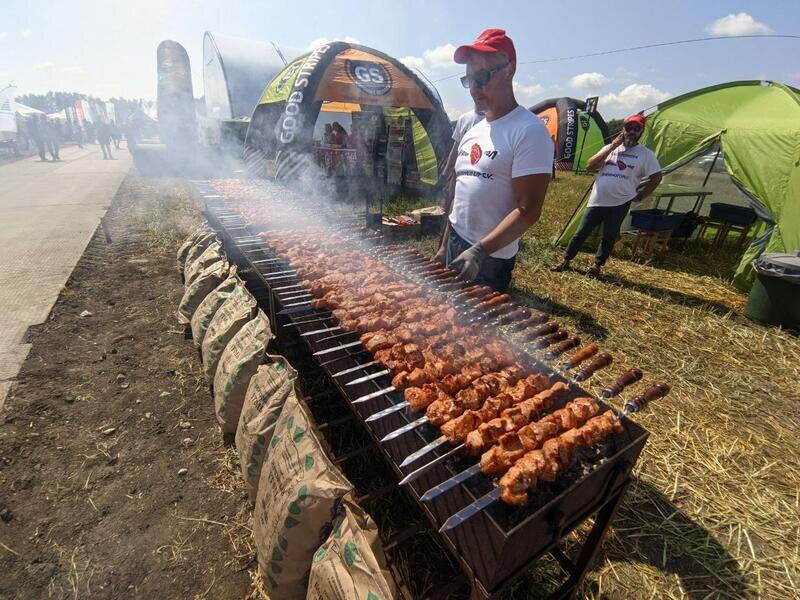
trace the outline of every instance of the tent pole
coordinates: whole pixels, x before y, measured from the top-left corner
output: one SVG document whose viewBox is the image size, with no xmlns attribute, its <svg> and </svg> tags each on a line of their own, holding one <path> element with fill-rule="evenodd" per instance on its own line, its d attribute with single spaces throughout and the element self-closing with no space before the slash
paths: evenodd
<svg viewBox="0 0 800 600">
<path fill-rule="evenodd" d="M 586 190 L 577 204 L 573 212 L 567 221 L 559 234 L 555 239 L 560 239 L 575 216 L 580 208 L 584 200 L 591 190 L 594 184 L 594 178 L 590 186 Z"/>
<path fill-rule="evenodd" d="M 721 141 L 714 158 L 708 171 L 701 186 L 701 187 L 705 187 L 707 182 L 720 154 L 721 150 Z"/>
</svg>

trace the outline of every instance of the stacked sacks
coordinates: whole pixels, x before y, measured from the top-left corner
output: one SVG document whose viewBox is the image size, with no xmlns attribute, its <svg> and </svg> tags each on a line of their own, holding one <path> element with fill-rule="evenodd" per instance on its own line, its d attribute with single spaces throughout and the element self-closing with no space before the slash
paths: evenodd
<svg viewBox="0 0 800 600">
<path fill-rule="evenodd" d="M 216 312 L 211 320 L 202 342 L 201 349 L 204 372 L 208 381 L 213 384 L 219 360 L 227 344 L 245 323 L 253 319 L 257 313 L 257 302 L 243 284 L 237 284 L 233 291 Z"/>
<path fill-rule="evenodd" d="M 309 580 L 306 600 L 390 600 L 395 597 L 396 587 L 387 568 L 385 556 L 379 539 L 377 525 L 360 507 L 345 498 L 341 506 L 339 514 L 333 523 L 333 530 L 326 540 L 314 554 Z"/>
<path fill-rule="evenodd" d="M 218 241 L 214 241 L 206 247 L 206 249 L 191 263 L 187 262 L 184 271 L 184 284 L 187 288 L 197 276 L 205 269 L 222 259 L 224 255 L 223 253 L 222 246 Z"/>
<path fill-rule="evenodd" d="M 193 315 L 191 321 L 192 340 L 199 349 L 210 323 L 217 311 L 238 285 L 244 285 L 237 275 L 237 267 L 234 265 L 230 267 L 227 278 L 220 283 L 213 291 L 206 296 L 198 306 Z"/>
<path fill-rule="evenodd" d="M 192 231 L 179 248 L 177 252 L 177 266 L 179 271 L 183 274 L 186 265 L 187 257 L 194 246 L 197 245 L 201 238 L 211 233 L 210 241 L 214 239 L 213 233 L 205 223 Z M 203 245 L 201 251 L 206 248 L 209 242 Z"/>
<path fill-rule="evenodd" d="M 191 281 L 187 281 L 187 285 L 180 303 L 178 311 L 178 320 L 180 324 L 185 326 L 189 325 L 196 310 L 203 300 L 229 276 L 230 266 L 224 257 L 220 257 L 193 277 Z"/>
<path fill-rule="evenodd" d="M 290 395 L 287 399 L 273 433 L 261 473 L 254 515 L 254 535 L 260 570 L 270 597 L 274 599 L 305 599 L 308 575 L 314 554 L 324 540 L 334 514 L 343 497 L 352 491 L 352 485 L 327 457 L 321 441 L 315 433 L 307 411 L 295 395 Z"/>
<path fill-rule="evenodd" d="M 247 488 L 250 501 L 254 503 L 256 499 L 259 481 L 265 454 L 284 404 L 290 396 L 297 400 L 295 385 L 297 374 L 284 357 L 269 355 L 265 364 L 259 366 L 248 387 L 237 429 L 235 441 L 239 456 L 241 469 Z"/>
<path fill-rule="evenodd" d="M 227 344 L 221 356 L 215 373 L 213 386 L 214 400 L 216 418 L 224 433 L 236 433 L 246 392 L 251 379 L 266 355 L 266 346 L 272 338 L 269 321 L 262 311 L 258 310 L 256 316 L 241 327 Z"/>
<path fill-rule="evenodd" d="M 185 275 L 186 266 L 190 265 L 204 252 L 207 247 L 216 241 L 216 234 L 212 231 L 207 231 L 198 235 L 186 253 L 183 259 L 183 264 L 181 265 L 181 259 L 179 253 L 178 264 L 179 264 L 181 273 Z"/>
</svg>

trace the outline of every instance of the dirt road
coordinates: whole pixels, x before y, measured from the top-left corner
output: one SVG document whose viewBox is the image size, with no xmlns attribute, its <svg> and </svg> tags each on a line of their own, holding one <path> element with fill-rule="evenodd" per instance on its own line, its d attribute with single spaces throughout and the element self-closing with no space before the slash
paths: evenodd
<svg viewBox="0 0 800 600">
<path fill-rule="evenodd" d="M 229 449 L 225 449 L 213 423 L 210 399 L 192 343 L 182 338 L 174 313 L 183 289 L 175 267 L 174 252 L 182 232 L 198 215 L 188 204 L 187 189 L 176 183 L 158 184 L 131 176 L 122 185 L 107 216 L 112 241 L 109 245 L 102 234 L 95 235 L 55 305 L 49 319 L 27 336 L 32 347 L 0 418 L 0 598 L 245 598 L 250 588 L 250 574 L 254 566 L 244 491 Z"/>
</svg>

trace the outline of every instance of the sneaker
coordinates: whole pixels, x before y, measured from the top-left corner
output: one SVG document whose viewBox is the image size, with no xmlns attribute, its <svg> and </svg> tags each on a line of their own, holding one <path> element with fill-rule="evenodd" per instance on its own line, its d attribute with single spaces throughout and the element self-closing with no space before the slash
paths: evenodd
<svg viewBox="0 0 800 600">
<path fill-rule="evenodd" d="M 591 277 L 597 277 L 600 275 L 601 271 L 601 265 L 597 264 L 596 264 L 591 267 L 587 270 L 587 275 Z"/>
<path fill-rule="evenodd" d="M 570 264 L 570 261 L 566 260 L 562 260 L 561 262 L 551 267 L 550 266 L 550 271 L 553 272 L 560 272 L 564 271 L 568 269 Z"/>
</svg>

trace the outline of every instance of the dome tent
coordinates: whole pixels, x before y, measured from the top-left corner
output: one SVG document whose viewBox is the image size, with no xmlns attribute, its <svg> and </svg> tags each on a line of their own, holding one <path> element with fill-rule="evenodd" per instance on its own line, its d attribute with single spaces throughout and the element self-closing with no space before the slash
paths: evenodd
<svg viewBox="0 0 800 600">
<path fill-rule="evenodd" d="M 584 109 L 587 101 L 566 97 L 546 99 L 529 109 L 543 120 L 556 147 L 555 163 L 558 170 L 585 170 L 586 160 L 602 148 L 608 135 L 608 128 L 603 118 L 596 110 L 588 114 Z"/>
<path fill-rule="evenodd" d="M 669 173 L 720 145 L 728 175 L 767 226 L 765 233 L 752 241 L 741 260 L 734 278 L 734 285 L 743 290 L 749 289 L 753 280 L 752 260 L 765 252 L 793 252 L 800 249 L 800 90 L 777 83 L 757 81 L 738 81 L 700 89 L 661 103 L 648 118 L 648 124 L 641 142 L 655 151 L 664 172 Z M 566 244 L 576 229 L 583 212 L 585 201 L 559 236 L 557 243 Z"/>
<path fill-rule="evenodd" d="M 250 170 L 259 172 L 264 160 L 271 157 L 276 159 L 276 177 L 283 179 L 293 177 L 305 167 L 310 166 L 314 128 L 324 103 L 345 103 L 359 106 L 364 112 L 377 112 L 382 116 L 410 119 L 415 157 L 421 181 L 432 186 L 437 182 L 439 165 L 443 164 L 450 149 L 451 126 L 439 99 L 410 69 L 392 57 L 371 48 L 339 41 L 325 44 L 294 60 L 267 85 L 253 113 L 245 144 L 245 160 Z"/>
</svg>

